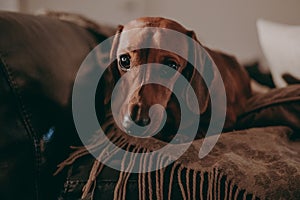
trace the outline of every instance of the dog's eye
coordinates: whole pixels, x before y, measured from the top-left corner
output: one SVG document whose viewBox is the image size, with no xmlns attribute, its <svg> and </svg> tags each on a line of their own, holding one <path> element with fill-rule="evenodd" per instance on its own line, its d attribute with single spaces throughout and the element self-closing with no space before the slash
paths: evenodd
<svg viewBox="0 0 300 200">
<path fill-rule="evenodd" d="M 168 69 L 165 68 L 161 70 L 161 72 L 160 76 L 163 78 L 171 78 L 175 73 L 176 72 L 174 70 L 176 70 L 177 70 L 179 66 L 180 65 L 175 62 L 176 61 L 169 60 L 168 60 L 164 62 L 164 65 L 169 66 L 167 67 L 171 67 L 170 68 Z M 172 68 L 173 70 L 169 69 Z"/>
<path fill-rule="evenodd" d="M 174 61 L 170 60 L 169 60 L 165 62 L 165 66 L 166 65 L 176 70 L 178 69 L 179 65 L 179 64 Z"/>
<path fill-rule="evenodd" d="M 120 65 L 122 70 L 127 71 L 129 71 L 130 67 L 130 56 L 127 54 L 123 54 L 125 55 L 121 55 L 119 59 L 119 65 Z"/>
</svg>

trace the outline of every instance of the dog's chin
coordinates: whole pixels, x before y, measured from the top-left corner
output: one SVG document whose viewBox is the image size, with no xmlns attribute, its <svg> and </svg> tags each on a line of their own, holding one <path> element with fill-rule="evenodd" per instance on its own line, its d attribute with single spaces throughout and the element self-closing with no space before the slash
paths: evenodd
<svg viewBox="0 0 300 200">
<path fill-rule="evenodd" d="M 143 131 L 139 131 L 127 129 L 124 128 L 124 124 L 122 124 L 118 125 L 120 129 L 120 125 L 122 126 L 121 129 L 124 133 L 129 135 L 133 137 L 144 138 L 152 137 L 167 143 L 169 143 L 172 141 L 173 144 L 178 144 L 187 142 L 191 141 L 191 138 L 183 134 L 178 132 L 180 122 L 175 121 L 173 118 L 167 118 L 165 124 L 161 124 L 162 120 L 158 120 L 155 122 L 145 127 L 144 127 Z M 118 118 L 122 120 L 123 117 Z M 175 135 L 176 136 L 176 140 L 174 140 Z"/>
</svg>

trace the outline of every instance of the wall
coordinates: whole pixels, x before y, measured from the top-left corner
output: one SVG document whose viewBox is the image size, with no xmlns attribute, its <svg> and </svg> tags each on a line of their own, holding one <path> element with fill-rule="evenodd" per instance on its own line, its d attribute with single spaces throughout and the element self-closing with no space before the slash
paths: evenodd
<svg viewBox="0 0 300 200">
<path fill-rule="evenodd" d="M 226 51 L 236 55 L 238 59 L 244 62 L 262 58 L 262 54 L 260 49 L 256 32 L 256 19 L 263 18 L 284 23 L 300 25 L 300 0 L 204 0 L 111 0 L 20 0 L 23 4 L 23 11 L 29 12 L 33 12 L 42 8 L 48 8 L 58 10 L 71 11 L 84 14 L 100 22 L 112 24 L 123 24 L 132 19 L 142 16 L 150 15 L 151 16 L 163 16 L 174 19 L 180 22 L 190 29 L 195 30 L 200 40 L 208 46 Z"/>
<path fill-rule="evenodd" d="M 212 0 L 162 0 L 152 0 L 148 10 L 148 15 L 159 15 L 169 17 L 177 20 L 187 27 L 196 31 L 200 40 L 204 43 L 211 47 L 223 50 L 235 54 L 240 60 L 245 62 L 253 60 L 257 58 L 262 58 L 262 53 L 259 46 L 256 30 L 256 21 L 258 18 L 262 18 L 284 23 L 300 25 L 300 0 Z M 160 2 L 163 2 L 162 6 Z"/>
<path fill-rule="evenodd" d="M 19 9 L 19 4 L 18 0 L 0 0 L 0 10 L 14 11 L 18 11 Z"/>
<path fill-rule="evenodd" d="M 27 0 L 27 12 L 33 13 L 39 10 L 45 9 L 49 9 L 61 11 L 67 11 L 79 13 L 83 14 L 97 21 L 116 25 L 125 23 L 132 19 L 134 19 L 140 16 L 143 16 L 145 12 L 145 2 L 147 1 L 141 0 Z"/>
</svg>

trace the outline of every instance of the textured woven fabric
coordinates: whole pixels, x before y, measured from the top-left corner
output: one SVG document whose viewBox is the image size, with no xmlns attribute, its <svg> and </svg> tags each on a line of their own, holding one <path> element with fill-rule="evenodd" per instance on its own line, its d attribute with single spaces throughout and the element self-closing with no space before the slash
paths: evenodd
<svg viewBox="0 0 300 200">
<path fill-rule="evenodd" d="M 66 183 L 67 188 L 62 196 L 65 199 L 95 197 L 95 199 L 104 198 L 111 195 L 114 199 L 136 198 L 141 199 L 259 199 L 300 199 L 300 141 L 296 140 L 299 136 L 299 84 L 283 89 L 275 89 L 266 94 L 256 96 L 249 100 L 247 110 L 240 118 L 239 128 L 245 128 L 245 130 L 230 132 L 222 134 L 212 151 L 204 159 L 199 159 L 198 154 L 204 139 L 194 141 L 187 151 L 178 159 L 167 153 L 159 154 L 149 157 L 145 156 L 141 158 L 135 156 L 119 158 L 115 155 L 119 150 L 104 142 L 103 138 L 99 138 L 87 148 L 79 148 L 63 163 L 59 167 L 59 172 L 67 165 L 73 165 Z M 161 148 L 167 144 L 153 138 L 143 139 L 134 138 L 123 133 L 113 126 L 113 119 L 105 121 L 102 128 L 108 132 L 107 137 L 121 148 L 135 152 L 150 152 Z M 109 174 L 106 166 L 96 160 L 88 161 L 93 164 L 82 164 L 80 160 L 90 151 L 95 153 L 101 158 L 105 157 L 112 162 L 129 171 L 133 169 L 132 163 L 139 163 L 138 167 L 142 170 L 152 165 L 161 165 L 169 159 L 176 161 L 171 165 L 151 173 L 139 173 L 134 179 L 130 173 L 114 171 L 110 176 L 102 175 L 103 171 Z M 108 178 L 112 187 L 106 190 L 106 196 L 101 196 L 104 186 L 102 181 Z M 81 180 L 83 192 L 76 191 L 78 176 L 87 177 Z M 136 186 L 136 190 L 132 190 L 132 180 Z M 264 126 L 260 128 L 248 128 L 256 126 Z M 68 198 L 71 192 L 73 194 L 72 198 Z M 274 126 L 279 124 L 290 126 Z"/>
<path fill-rule="evenodd" d="M 203 140 L 196 140 L 184 155 L 170 166 L 151 173 L 140 173 L 136 179 L 133 178 L 137 186 L 136 191 L 140 199 L 167 199 L 253 199 L 257 198 L 278 199 L 299 199 L 300 183 L 300 159 L 299 155 L 300 151 L 300 142 L 292 141 L 289 138 L 292 132 L 288 127 L 268 127 L 264 128 L 257 128 L 223 134 L 210 154 L 201 160 L 198 157 L 198 153 Z M 162 147 L 164 143 L 154 139 L 138 140 L 133 139 L 115 132 L 112 141 L 121 141 L 125 142 L 121 146 L 136 152 L 144 152 L 156 149 Z M 93 166 L 90 167 L 90 173 L 83 188 L 84 197 L 90 197 L 91 193 L 96 197 L 101 195 L 101 182 L 103 178 L 99 178 L 103 170 L 105 171 L 105 166 L 99 162 L 95 161 Z M 130 189 L 128 185 L 132 185 L 132 179 L 130 173 L 120 172 L 115 177 L 116 181 L 114 185 L 114 199 L 123 199 L 127 196 L 133 194 L 126 194 Z M 151 157 L 144 157 L 142 162 L 133 157 L 125 157 L 122 159 L 129 159 L 133 162 L 140 162 L 139 168 L 149 167 L 152 164 L 160 164 L 167 159 L 172 159 L 170 155 L 163 154 Z M 74 167 L 69 175 L 69 181 L 83 168 Z M 101 152 L 109 148 L 107 145 L 98 143 L 98 147 L 97 151 Z M 122 160 L 116 159 L 112 153 L 108 158 L 112 161 L 122 163 Z M 122 166 L 123 168 L 130 169 L 130 164 Z M 77 191 L 71 190 L 72 194 Z"/>
</svg>

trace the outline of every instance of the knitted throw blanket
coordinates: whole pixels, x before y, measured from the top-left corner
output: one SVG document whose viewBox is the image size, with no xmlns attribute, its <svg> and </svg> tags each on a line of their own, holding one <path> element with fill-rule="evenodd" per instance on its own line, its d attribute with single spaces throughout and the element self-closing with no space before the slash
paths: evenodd
<svg viewBox="0 0 300 200">
<path fill-rule="evenodd" d="M 173 199 L 174 185 L 176 183 L 180 189 L 182 199 L 273 199 L 298 199 L 300 195 L 300 142 L 290 140 L 289 137 L 292 131 L 286 127 L 276 127 L 256 128 L 222 134 L 213 150 L 203 159 L 199 159 L 198 154 L 203 140 L 195 140 L 184 154 L 171 165 L 155 171 L 151 173 L 138 173 L 138 183 L 139 199 Z M 114 190 L 114 199 L 125 199 L 126 193 L 126 188 L 130 174 L 129 172 L 136 166 L 142 171 L 154 165 L 161 166 L 170 159 L 173 160 L 173 156 L 166 153 L 162 154 L 153 154 L 150 156 L 129 156 L 125 154 L 122 158 L 116 156 L 120 148 L 135 153 L 147 153 L 161 148 L 167 144 L 153 138 L 142 139 L 134 138 L 125 134 L 110 126 L 105 127 L 110 130 L 107 136 L 119 148 L 115 148 L 100 138 L 96 140 L 87 147 L 71 147 L 76 150 L 69 158 L 59 165 L 57 173 L 62 170 L 65 166 L 70 165 L 83 156 L 89 154 L 89 151 L 97 154 L 103 160 L 117 163 L 122 170 L 119 173 L 119 178 Z M 97 184 L 97 177 L 102 171 L 104 165 L 96 159 L 90 171 L 89 179 L 83 189 L 82 199 L 90 195 L 92 196 Z"/>
</svg>

